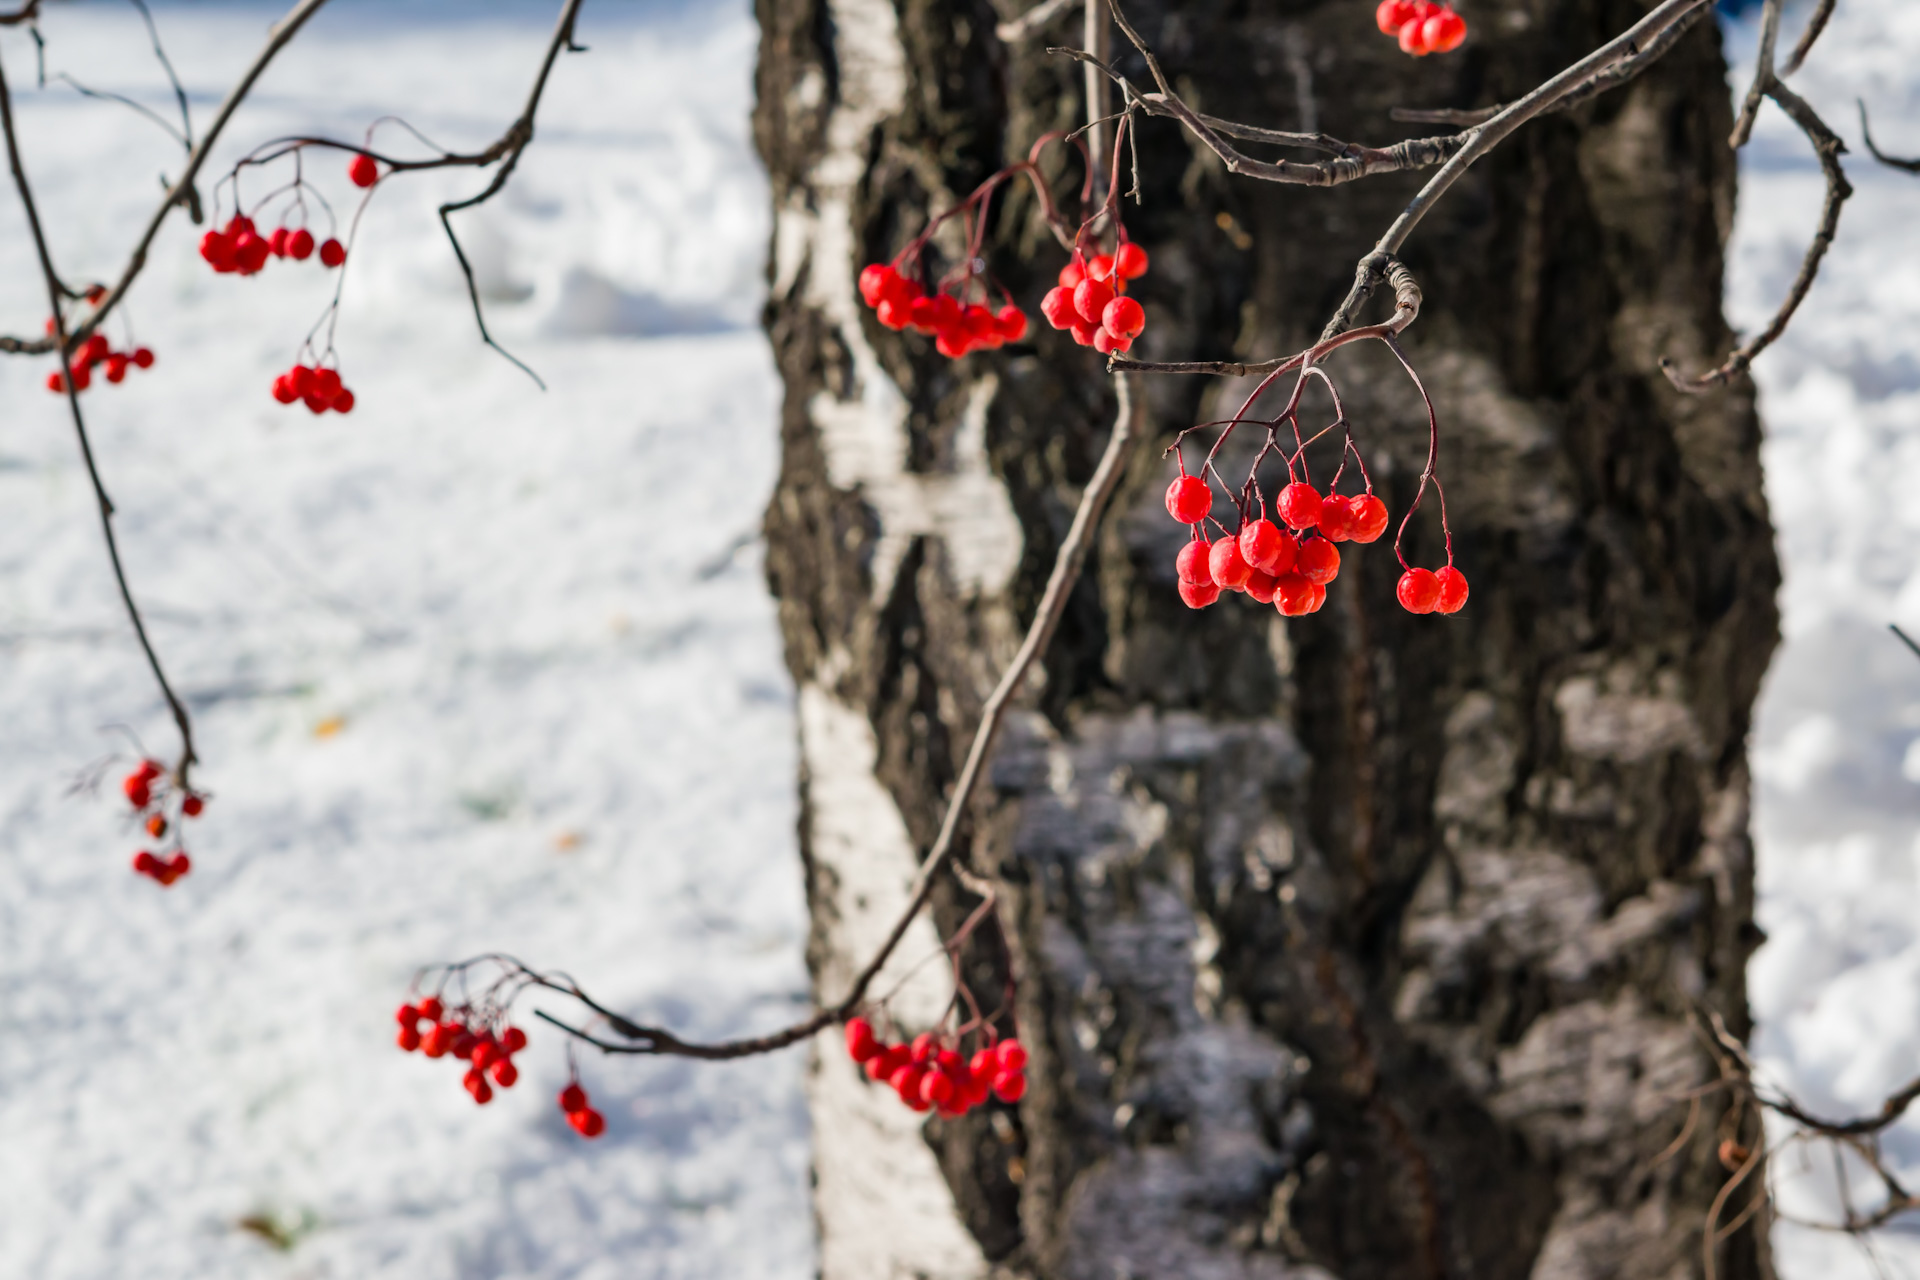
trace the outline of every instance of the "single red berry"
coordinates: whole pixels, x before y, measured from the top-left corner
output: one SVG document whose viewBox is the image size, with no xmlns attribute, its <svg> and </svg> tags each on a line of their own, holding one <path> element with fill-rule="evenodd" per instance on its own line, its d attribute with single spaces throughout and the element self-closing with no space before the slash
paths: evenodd
<svg viewBox="0 0 1920 1280">
<path fill-rule="evenodd" d="M 954 1082 L 949 1075 L 941 1071 L 934 1071 L 926 1074 L 921 1081 L 920 1092 L 922 1100 L 934 1106 L 944 1106 L 952 1100 L 955 1092 Z"/>
<path fill-rule="evenodd" d="M 464 1078 L 467 1089 L 477 1104 L 484 1105 L 491 1101 L 494 1093 L 483 1075 L 477 1070 L 470 1070 Z"/>
<path fill-rule="evenodd" d="M 518 1079 L 518 1068 L 507 1058 L 503 1056 L 491 1063 L 490 1073 L 495 1083 L 502 1088 L 510 1088 Z"/>
<path fill-rule="evenodd" d="M 287 378 L 297 397 L 305 397 L 313 394 L 315 390 L 315 370 L 303 365 L 297 365 L 288 371 Z"/>
<path fill-rule="evenodd" d="M 922 1033 L 911 1042 L 911 1061 L 915 1064 L 923 1064 L 932 1061 L 938 1047 L 935 1036 L 931 1033 Z"/>
<path fill-rule="evenodd" d="M 110 344 L 105 336 L 97 333 L 88 337 L 82 348 L 83 358 L 90 364 L 95 364 L 107 359 L 110 353 Z"/>
<path fill-rule="evenodd" d="M 1423 568 L 1411 568 L 1404 573 L 1398 583 L 1396 590 L 1397 598 L 1404 608 L 1415 614 L 1426 614 L 1434 611 L 1440 601 L 1441 585 L 1435 573 Z"/>
<path fill-rule="evenodd" d="M 1342 542 L 1351 539 L 1354 527 L 1354 510 L 1353 501 L 1342 495 L 1330 493 L 1323 499 L 1318 525 L 1321 535 L 1334 542 Z"/>
<path fill-rule="evenodd" d="M 85 364 L 78 364 L 72 368 L 71 373 L 73 386 L 76 391 L 86 391 L 90 385 L 91 377 L 89 367 Z"/>
<path fill-rule="evenodd" d="M 257 229 L 251 218 L 236 214 L 223 230 L 231 238 L 237 239 L 242 233 L 255 233 Z"/>
<path fill-rule="evenodd" d="M 870 264 L 863 268 L 858 278 L 858 289 L 868 307 L 877 307 L 886 295 L 891 280 L 898 278 L 898 273 L 893 267 L 883 264 Z"/>
<path fill-rule="evenodd" d="M 845 1027 L 845 1038 L 850 1057 L 857 1063 L 864 1063 L 882 1051 L 870 1022 L 863 1018 L 856 1017 L 849 1020 Z"/>
<path fill-rule="evenodd" d="M 1275 568 L 1284 561 L 1287 569 L 1292 565 L 1292 539 L 1286 536 L 1271 522 L 1262 517 L 1243 524 L 1237 539 L 1241 556 L 1251 568 L 1270 574 L 1285 572 L 1285 568 Z"/>
<path fill-rule="evenodd" d="M 518 1052 L 525 1048 L 528 1041 L 524 1032 L 517 1027 L 509 1026 L 504 1031 L 501 1038 L 502 1047 L 510 1054 Z"/>
<path fill-rule="evenodd" d="M 1117 337 L 1131 339 L 1137 336 L 1144 328 L 1145 319 L 1144 310 L 1138 302 L 1129 297 L 1115 297 L 1105 308 L 1102 314 L 1102 322 L 1105 328 Z"/>
<path fill-rule="evenodd" d="M 51 391 L 57 393 L 64 393 L 66 389 L 66 377 L 61 373 L 56 371 L 48 375 L 46 387 Z"/>
<path fill-rule="evenodd" d="M 1112 276 L 1114 260 L 1111 255 L 1097 254 L 1087 262 L 1086 277 L 1098 281 L 1106 281 Z"/>
<path fill-rule="evenodd" d="M 161 868 L 160 860 L 150 851 L 140 851 L 134 858 L 132 864 L 134 870 L 140 874 L 152 876 L 157 874 Z"/>
<path fill-rule="evenodd" d="M 1076 311 L 1087 324 L 1097 326 L 1101 324 L 1105 309 L 1115 296 L 1110 286 L 1099 280 L 1090 278 L 1082 281 L 1075 289 L 1073 296 Z"/>
<path fill-rule="evenodd" d="M 937 331 L 936 315 L 937 309 L 933 299 L 923 296 L 917 296 L 909 303 L 909 326 L 922 335 L 931 336 Z"/>
<path fill-rule="evenodd" d="M 1182 600 L 1189 608 L 1198 609 L 1208 607 L 1218 599 L 1220 588 L 1214 583 L 1196 583 L 1182 580 L 1178 584 L 1178 592 Z"/>
<path fill-rule="evenodd" d="M 1289 573 L 1279 577 L 1276 582 L 1273 602 L 1281 614 L 1288 617 L 1299 616 L 1309 611 L 1313 596 L 1313 584 L 1305 577 L 1298 573 Z"/>
<path fill-rule="evenodd" d="M 1242 555 L 1237 537 L 1226 537 L 1212 543 L 1209 558 L 1209 575 L 1216 584 L 1225 590 L 1241 590 L 1244 586 L 1252 567 Z"/>
<path fill-rule="evenodd" d="M 1273 602 L 1277 580 L 1276 576 L 1256 568 L 1250 573 L 1244 590 L 1248 596 L 1260 604 L 1268 604 Z"/>
<path fill-rule="evenodd" d="M 1315 527 L 1320 517 L 1323 502 L 1321 496 L 1310 484 L 1295 482 L 1289 484 L 1281 493 L 1277 506 L 1278 513 L 1286 524 L 1296 530 L 1305 530 Z"/>
<path fill-rule="evenodd" d="M 364 154 L 356 154 L 350 162 L 348 172 L 351 180 L 357 187 L 366 188 L 373 186 L 379 179 L 379 167 L 372 157 Z"/>
<path fill-rule="evenodd" d="M 1085 261 L 1076 250 L 1075 256 L 1059 271 L 1057 279 L 1059 285 L 1071 293 L 1087 276 Z"/>
<path fill-rule="evenodd" d="M 304 227 L 291 232 L 287 240 L 287 256 L 297 261 L 304 261 L 314 252 L 315 240 L 311 233 Z"/>
<path fill-rule="evenodd" d="M 452 1042 L 454 1029 L 445 1024 L 436 1023 L 424 1036 L 422 1050 L 427 1057 L 436 1059 L 445 1056 Z"/>
<path fill-rule="evenodd" d="M 1307 612 L 1311 613 L 1316 612 L 1324 605 L 1327 593 L 1324 584 L 1312 584 L 1313 598 Z"/>
<path fill-rule="evenodd" d="M 560 1109 L 567 1114 L 572 1115 L 586 1110 L 588 1105 L 588 1096 L 582 1087 L 576 1082 L 571 1082 L 560 1092 L 558 1098 Z"/>
<path fill-rule="evenodd" d="M 1311 583 L 1322 585 L 1332 581 L 1338 574 L 1340 563 L 1339 553 L 1332 543 L 1321 537 L 1304 539 L 1300 545 L 1295 564 L 1295 571 Z"/>
<path fill-rule="evenodd" d="M 335 412 L 343 414 L 351 412 L 356 402 L 353 391 L 343 388 L 333 400 L 331 406 Z"/>
<path fill-rule="evenodd" d="M 1378 28 L 1383 34 L 1397 35 L 1402 26 L 1412 18 L 1414 5 L 1408 0 L 1381 0 L 1376 11 L 1376 20 Z"/>
<path fill-rule="evenodd" d="M 469 1029 L 460 1026 L 456 1031 L 450 1047 L 453 1057 L 469 1061 L 480 1042 L 478 1037 Z"/>
<path fill-rule="evenodd" d="M 1450 564 L 1437 571 L 1435 577 L 1441 589 L 1435 611 L 1450 615 L 1458 612 L 1466 602 L 1470 590 L 1464 574 Z"/>
<path fill-rule="evenodd" d="M 148 817 L 145 826 L 148 834 L 154 838 L 158 839 L 164 836 L 168 825 L 163 815 L 156 813 Z"/>
<path fill-rule="evenodd" d="M 342 380 L 337 370 L 330 368 L 320 368 L 313 371 L 312 392 L 324 400 L 330 401 L 339 394 L 343 388 Z"/>
<path fill-rule="evenodd" d="M 1202 538 L 1188 541 L 1181 549 L 1176 560 L 1177 577 L 1180 581 L 1203 585 L 1213 583 L 1210 564 L 1212 544 Z"/>
<path fill-rule="evenodd" d="M 889 1085 L 904 1099 L 918 1099 L 921 1081 L 925 1074 L 925 1068 L 910 1062 L 896 1069 L 889 1079 Z"/>
<path fill-rule="evenodd" d="M 123 780 L 123 790 L 128 801 L 136 809 L 143 809 L 151 802 L 151 776 L 137 770 Z"/>
<path fill-rule="evenodd" d="M 130 362 L 128 357 L 122 354 L 115 354 L 108 357 L 106 361 L 106 376 L 109 383 L 117 384 L 124 380 Z"/>
<path fill-rule="evenodd" d="M 502 1056 L 491 1040 L 483 1037 L 473 1047 L 469 1057 L 475 1069 L 483 1071 Z"/>
<path fill-rule="evenodd" d="M 936 1054 L 932 1064 L 942 1071 L 950 1074 L 960 1070 L 964 1067 L 964 1060 L 958 1051 L 948 1048 L 942 1048 Z"/>
<path fill-rule="evenodd" d="M 1451 52 L 1463 42 L 1467 33 L 1466 20 L 1449 7 L 1443 6 L 1438 13 L 1426 19 L 1422 29 L 1423 42 L 1431 52 L 1439 53 Z"/>
<path fill-rule="evenodd" d="M 1006 1070 L 1016 1071 L 1024 1069 L 1029 1059 L 1026 1049 L 1017 1039 L 1009 1038 L 1000 1042 L 997 1048 L 996 1053 L 1000 1066 Z"/>
<path fill-rule="evenodd" d="M 1009 343 L 1022 341 L 1028 334 L 1028 318 L 1018 307 L 1008 303 L 999 309 L 995 317 L 998 332 L 1002 340 Z"/>
<path fill-rule="evenodd" d="M 887 298 L 882 300 L 875 310 L 877 320 L 885 327 L 891 330 L 898 331 L 907 327 L 910 321 L 910 302 Z"/>
<path fill-rule="evenodd" d="M 1075 317 L 1069 327 L 1075 342 L 1082 346 L 1095 346 L 1101 330 L 1100 326 L 1096 324 L 1091 324 L 1079 319 L 1076 311 Z"/>
<path fill-rule="evenodd" d="M 338 240 L 331 237 L 319 245 L 319 257 L 324 267 L 331 268 L 336 268 L 342 265 L 346 259 L 346 250 Z"/>
<path fill-rule="evenodd" d="M 1114 257 L 1115 267 L 1120 278 L 1129 280 L 1136 279 L 1147 273 L 1149 260 L 1147 252 L 1137 244 L 1130 242 L 1119 244 Z"/>
<path fill-rule="evenodd" d="M 1206 482 L 1199 477 L 1182 474 L 1173 480 L 1166 491 L 1165 504 L 1170 515 L 1179 523 L 1190 525 L 1197 524 L 1207 516 L 1212 506 L 1212 494 Z"/>
<path fill-rule="evenodd" d="M 300 398 L 298 394 L 294 389 L 288 374 L 283 374 L 275 378 L 272 388 L 273 399 L 282 404 L 290 404 Z"/>
<path fill-rule="evenodd" d="M 569 1122 L 582 1137 L 589 1139 L 597 1138 L 605 1129 L 604 1117 L 597 1111 L 589 1108 L 572 1114 L 569 1118 Z"/>
<path fill-rule="evenodd" d="M 1044 296 L 1041 305 L 1042 315 L 1054 329 L 1066 329 L 1079 318 L 1073 303 L 1073 290 L 1063 284 L 1052 289 Z"/>
<path fill-rule="evenodd" d="M 410 1025 L 402 1025 L 399 1029 L 396 1042 L 399 1048 L 406 1052 L 413 1052 L 419 1049 L 421 1045 L 421 1036 L 416 1026 Z"/>
<path fill-rule="evenodd" d="M 1124 353 L 1130 348 L 1132 339 L 1116 336 L 1102 325 L 1094 331 L 1092 344 L 1096 350 L 1103 354 L 1110 355 L 1116 352 Z"/>
<path fill-rule="evenodd" d="M 202 235 L 199 251 L 201 257 L 218 272 L 232 271 L 233 260 L 232 243 L 224 234 L 216 230 L 210 230 Z"/>
<path fill-rule="evenodd" d="M 233 259 L 239 272 L 248 275 L 255 274 L 263 268 L 270 254 L 269 243 L 250 230 L 241 234 L 233 243 Z"/>
<path fill-rule="evenodd" d="M 185 851 L 177 852 L 166 862 L 165 869 L 168 883 L 188 874 L 191 869 L 191 861 Z"/>
<path fill-rule="evenodd" d="M 969 1076 L 976 1079 L 984 1075 L 990 1080 L 992 1075 L 999 1069 L 997 1053 L 994 1049 L 983 1048 L 974 1053 L 968 1063 Z"/>
<path fill-rule="evenodd" d="M 865 1064 L 866 1073 L 870 1079 L 877 1082 L 890 1080 L 892 1075 L 904 1064 L 904 1059 L 895 1055 L 899 1046 L 884 1046 L 882 1051 Z"/>
<path fill-rule="evenodd" d="M 1380 537 L 1388 523 L 1388 512 L 1384 502 L 1370 493 L 1350 500 L 1353 514 L 1352 540 L 1363 544 L 1372 543 Z"/>
<path fill-rule="evenodd" d="M 414 1004 L 402 1004 L 395 1013 L 396 1022 L 403 1026 L 416 1026 L 422 1017 L 419 1010 Z"/>
<path fill-rule="evenodd" d="M 971 1075 L 962 1090 L 962 1099 L 968 1108 L 977 1107 L 985 1103 L 990 1095 L 995 1072 L 989 1071 L 983 1074 L 978 1073 Z"/>
<path fill-rule="evenodd" d="M 280 258 L 286 258 L 288 242 L 291 233 L 289 229 L 283 226 L 275 229 L 268 239 L 269 249 L 273 256 Z"/>
<path fill-rule="evenodd" d="M 182 815 L 189 818 L 198 817 L 204 809 L 204 798 L 198 795 L 189 793 L 182 801 Z"/>
<path fill-rule="evenodd" d="M 141 346 L 133 352 L 131 357 L 135 366 L 144 370 L 152 367 L 155 361 L 155 354 L 149 349 Z"/>
<path fill-rule="evenodd" d="M 422 1019 L 438 1023 L 445 1011 L 444 1007 L 439 997 L 433 996 L 421 1001 L 418 1006 Z"/>
<path fill-rule="evenodd" d="M 1398 32 L 1398 42 L 1402 51 L 1417 57 L 1424 57 L 1431 51 L 1425 42 L 1424 33 L 1425 21 L 1415 18 L 1405 23 Z"/>
<path fill-rule="evenodd" d="M 1010 1104 L 1018 1102 L 1026 1093 L 1027 1081 L 1024 1072 L 1008 1070 L 998 1074 L 993 1085 L 993 1092 L 1002 1101 Z"/>
</svg>

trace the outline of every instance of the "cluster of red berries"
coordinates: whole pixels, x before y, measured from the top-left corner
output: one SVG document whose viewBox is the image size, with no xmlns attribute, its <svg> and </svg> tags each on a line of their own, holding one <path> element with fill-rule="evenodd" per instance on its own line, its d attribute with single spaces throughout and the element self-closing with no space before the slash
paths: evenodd
<svg viewBox="0 0 1920 1280">
<path fill-rule="evenodd" d="M 1223 590 L 1242 591 L 1261 604 L 1273 603 L 1283 616 L 1303 616 L 1317 611 L 1325 602 L 1327 584 L 1338 575 L 1340 563 L 1336 542 L 1371 543 L 1380 537 L 1389 521 L 1385 504 L 1370 492 L 1349 496 L 1333 493 L 1323 496 L 1308 483 L 1289 483 L 1274 506 L 1284 528 L 1261 515 L 1242 519 L 1238 534 L 1209 542 L 1199 526 L 1210 514 L 1213 494 L 1203 478 L 1182 474 L 1170 484 L 1165 500 L 1168 511 L 1177 521 L 1194 527 L 1193 537 L 1176 558 L 1181 599 L 1196 610 L 1212 604 Z"/>
<path fill-rule="evenodd" d="M 141 346 L 130 352 L 115 352 L 105 335 L 94 333 L 78 350 L 71 365 L 73 388 L 77 393 L 87 390 L 91 384 L 94 366 L 104 366 L 104 376 L 107 382 L 117 384 L 123 381 L 130 367 L 145 369 L 152 367 L 155 357 L 150 349 Z M 57 371 L 48 375 L 46 385 L 50 391 L 63 394 L 67 391 L 67 375 Z M 56 330 L 53 321 L 48 320 L 48 333 Z"/>
<path fill-rule="evenodd" d="M 558 1096 L 558 1102 L 571 1127 L 582 1136 L 589 1139 L 598 1137 L 605 1130 L 605 1120 L 601 1113 L 590 1106 L 588 1096 L 577 1080 L 571 1080 Z"/>
<path fill-rule="evenodd" d="M 135 872 L 153 879 L 165 888 L 191 871 L 191 860 L 180 844 L 176 827 L 165 814 L 169 801 L 176 797 L 181 818 L 196 818 L 204 810 L 205 796 L 169 785 L 163 766 L 151 759 L 145 759 L 122 780 L 123 793 L 149 836 L 157 840 L 166 838 L 171 830 L 175 833 L 172 852 L 166 858 L 144 849 L 134 857 L 132 865 Z"/>
<path fill-rule="evenodd" d="M 502 1089 L 511 1087 L 518 1080 L 518 1070 L 511 1057 L 525 1047 L 528 1039 L 518 1027 L 506 1026 L 497 1037 L 485 1024 L 469 1025 L 461 1010 L 448 1010 L 437 997 L 430 997 L 415 1004 L 403 1004 L 395 1014 L 400 1027 L 396 1043 L 405 1052 L 421 1051 L 428 1058 L 450 1056 L 471 1063 L 462 1083 L 477 1104 L 484 1105 L 493 1098 L 491 1081 Z M 422 1023 L 430 1024 L 424 1033 L 419 1029 Z"/>
<path fill-rule="evenodd" d="M 210 230 L 202 236 L 199 253 L 219 273 L 253 275 L 263 269 L 271 256 L 303 261 L 315 254 L 315 238 L 306 228 L 292 229 L 282 226 L 266 237 L 261 236 L 250 218 L 237 214 L 223 229 Z M 318 245 L 318 256 L 324 267 L 340 267 L 346 259 L 346 249 L 337 239 L 330 237 Z"/>
<path fill-rule="evenodd" d="M 992 1046 L 979 1048 L 970 1058 L 931 1033 L 923 1033 L 909 1044 L 882 1044 L 868 1019 L 855 1017 L 846 1023 L 847 1049 L 855 1062 L 863 1065 L 870 1079 L 888 1084 L 908 1107 L 917 1112 L 935 1110 L 944 1117 L 955 1118 L 986 1102 L 990 1094 L 1011 1105 L 1025 1095 L 1027 1084 L 1024 1068 L 1029 1056 L 1017 1039 L 1005 1039 Z"/>
<path fill-rule="evenodd" d="M 967 303 L 942 288 L 929 295 L 919 282 L 903 274 L 894 265 L 870 264 L 862 270 L 858 283 L 860 295 L 884 327 L 897 331 L 907 329 L 936 338 L 936 351 L 955 360 L 975 350 L 993 349 L 1025 338 L 1028 328 L 1027 316 L 1009 301 L 996 310 L 981 303 Z"/>
<path fill-rule="evenodd" d="M 1145 275 L 1149 265 L 1147 252 L 1131 241 L 1121 241 L 1113 255 L 1099 254 L 1088 260 L 1077 248 L 1071 261 L 1060 270 L 1057 286 L 1044 295 L 1040 311 L 1054 329 L 1070 331 L 1077 344 L 1093 347 L 1103 354 L 1126 352 L 1145 327 L 1145 313 L 1138 302 L 1125 296 L 1127 282 Z"/>
<path fill-rule="evenodd" d="M 1459 47 L 1467 35 L 1467 22 L 1447 4 L 1435 4 L 1430 0 L 1381 0 L 1376 11 L 1377 26 L 1385 34 L 1397 36 L 1402 51 L 1415 56 L 1449 52 Z"/>
<path fill-rule="evenodd" d="M 351 412 L 355 404 L 354 393 L 345 387 L 337 369 L 296 365 L 275 379 L 272 388 L 273 399 L 286 406 L 301 400 L 316 416 L 330 410 L 344 414 Z"/>
</svg>

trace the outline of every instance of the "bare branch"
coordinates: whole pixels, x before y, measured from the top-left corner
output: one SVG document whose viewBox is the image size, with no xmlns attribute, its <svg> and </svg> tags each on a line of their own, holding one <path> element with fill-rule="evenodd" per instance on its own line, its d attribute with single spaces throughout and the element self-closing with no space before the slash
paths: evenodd
<svg viewBox="0 0 1920 1280">
<path fill-rule="evenodd" d="M 1010 44 L 1019 42 L 1039 33 L 1044 27 L 1068 11 L 1082 0 L 1042 0 L 1039 4 L 1018 17 L 998 24 L 995 32 L 1001 41 Z"/>
<path fill-rule="evenodd" d="M 1835 0 L 1819 0 L 1817 7 L 1790 56 L 1786 65 L 1778 74 L 1785 76 L 1795 74 L 1802 66 L 1813 45 L 1824 30 L 1835 8 Z"/>
<path fill-rule="evenodd" d="M 1864 140 L 1869 151 L 1876 161 L 1887 166 L 1913 173 L 1920 173 L 1920 158 L 1912 159 L 1904 159 L 1887 155 L 1879 150 L 1871 137 L 1866 109 L 1863 100 L 1857 100 Z"/>
<path fill-rule="evenodd" d="M 26 24 L 35 20 L 39 12 L 41 0 L 24 0 L 22 7 L 10 12 L 0 13 L 0 27 Z"/>
<path fill-rule="evenodd" d="M 1717 367 L 1693 379 L 1682 375 L 1670 359 L 1662 358 L 1660 366 L 1677 389 L 1694 394 L 1725 384 L 1749 368 L 1754 358 L 1782 335 L 1795 311 L 1809 291 L 1837 229 L 1843 203 L 1853 193 L 1838 159 L 1846 147 L 1806 102 L 1776 79 L 1766 88 L 1766 95 L 1774 99 L 1805 133 L 1818 158 L 1827 183 L 1820 222 L 1788 294 L 1768 326 L 1759 335 L 1736 349 Z"/>
<path fill-rule="evenodd" d="M 1737 150 L 1744 146 L 1749 138 L 1763 99 L 1775 78 L 1774 52 L 1784 0 L 1765 0 L 1757 61 L 1753 81 L 1746 94 L 1728 145 Z"/>
</svg>

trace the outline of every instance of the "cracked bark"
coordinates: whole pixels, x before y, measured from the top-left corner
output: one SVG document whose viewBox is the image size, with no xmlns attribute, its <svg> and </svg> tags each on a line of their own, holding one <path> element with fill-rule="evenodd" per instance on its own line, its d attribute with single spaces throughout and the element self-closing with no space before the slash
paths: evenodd
<svg viewBox="0 0 1920 1280">
<path fill-rule="evenodd" d="M 1641 81 L 1527 129 L 1468 175 L 1407 249 L 1428 301 L 1407 345 L 1438 400 L 1457 551 L 1475 594 L 1457 619 L 1411 618 L 1393 604 L 1390 551 L 1354 549 L 1321 615 L 1291 623 L 1237 598 L 1193 615 L 1176 600 L 1158 449 L 1139 451 L 1030 702 L 1011 722 L 965 839 L 972 864 L 1007 881 L 1006 936 L 985 936 L 971 977 L 990 1002 L 1011 965 L 1034 1086 L 1019 1115 L 922 1124 L 824 1043 L 812 1077 L 823 1273 L 830 1278 L 1015 1274 L 1055 1277 L 1680 1277 L 1698 1274 L 1700 1222 L 1717 1187 L 1717 1103 L 1676 1159 L 1648 1169 L 1686 1117 L 1674 1095 L 1711 1074 L 1684 1017 L 1697 1000 L 1747 1027 L 1743 971 L 1755 933 L 1744 752 L 1750 708 L 1775 639 L 1775 567 L 1749 390 L 1681 398 L 1655 367 L 1662 352 L 1705 357 L 1729 344 L 1718 301 L 1735 177 L 1718 34 L 1703 23 Z M 782 475 L 767 513 L 768 569 L 801 702 L 803 831 L 814 923 L 811 962 L 823 995 L 836 996 L 886 925 L 937 825 L 956 755 L 1030 614 L 1114 411 L 1097 359 L 1046 331 L 1027 349 L 944 361 L 921 339 L 879 329 L 852 289 L 859 264 L 888 257 L 923 218 L 1079 111 L 1077 67 L 993 35 L 1013 10 L 977 0 L 757 0 L 763 31 L 756 130 L 777 211 L 767 325 L 786 386 Z M 1198 109 L 1237 120 L 1383 141 L 1390 105 L 1468 105 L 1511 98 L 1637 17 L 1633 3 L 1535 0 L 1481 22 L 1461 55 L 1413 62 L 1373 31 L 1367 5 L 1135 1 L 1128 9 Z M 1146 202 L 1128 226 L 1152 252 L 1145 359 L 1267 358 L 1310 342 L 1417 174 L 1310 192 L 1235 180 L 1163 121 L 1141 143 Z M 1353 347 L 1332 361 L 1377 480 L 1403 509 L 1425 450 L 1418 401 L 1385 354 Z M 1017 193 L 996 220 L 989 260 L 1030 313 L 1061 258 Z M 1224 410 L 1221 383 L 1169 378 L 1147 383 L 1153 438 Z M 1723 1247 L 1721 1276 L 1762 1275 L 1765 1238 L 1749 1227 Z M 895 1001 L 903 1018 L 931 1017 L 943 995 L 935 965 Z M 1422 514 L 1408 555 L 1435 563 L 1439 532 Z M 944 933 L 969 904 L 944 890 L 933 915 Z M 904 947 L 900 970 L 936 945 L 926 925 Z"/>
</svg>

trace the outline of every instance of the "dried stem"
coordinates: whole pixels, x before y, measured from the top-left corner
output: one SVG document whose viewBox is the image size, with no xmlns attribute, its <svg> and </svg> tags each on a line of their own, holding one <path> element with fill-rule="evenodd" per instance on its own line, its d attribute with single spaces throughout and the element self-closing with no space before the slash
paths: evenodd
<svg viewBox="0 0 1920 1280">
<path fill-rule="evenodd" d="M 1863 100 L 1857 100 L 1864 140 L 1868 150 L 1875 160 L 1884 165 L 1912 173 L 1920 173 L 1920 158 L 1906 159 L 1886 155 L 1878 149 L 1871 136 L 1866 108 Z"/>
</svg>

